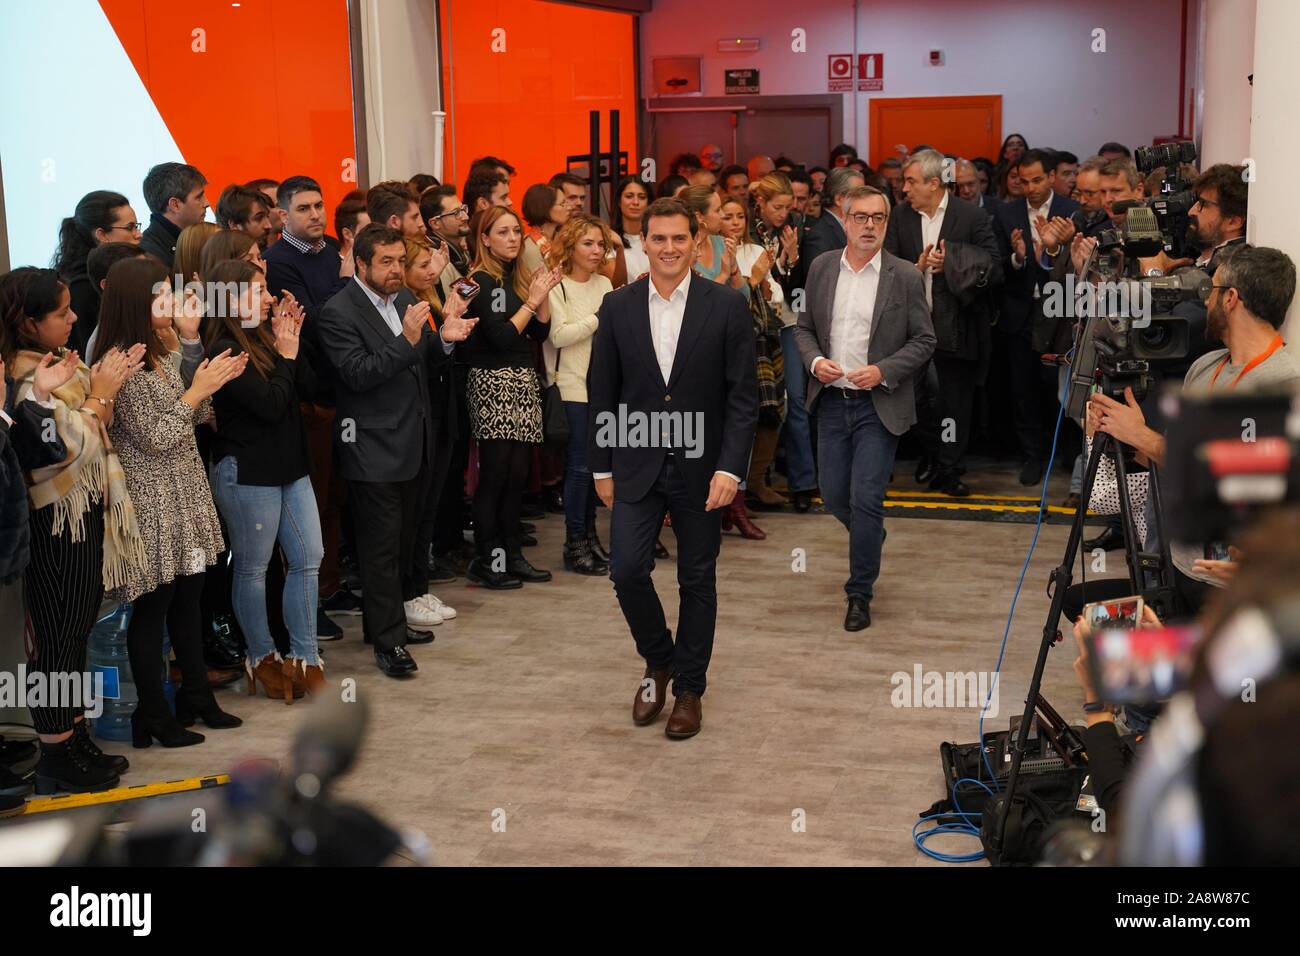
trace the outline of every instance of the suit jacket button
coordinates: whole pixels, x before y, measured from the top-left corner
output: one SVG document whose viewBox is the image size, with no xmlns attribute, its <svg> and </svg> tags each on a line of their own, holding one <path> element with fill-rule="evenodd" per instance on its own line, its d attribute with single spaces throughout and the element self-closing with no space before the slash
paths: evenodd
<svg viewBox="0 0 1300 956">
<path fill-rule="evenodd" d="M 665 395 L 664 401 L 671 401 L 671 395 Z"/>
</svg>

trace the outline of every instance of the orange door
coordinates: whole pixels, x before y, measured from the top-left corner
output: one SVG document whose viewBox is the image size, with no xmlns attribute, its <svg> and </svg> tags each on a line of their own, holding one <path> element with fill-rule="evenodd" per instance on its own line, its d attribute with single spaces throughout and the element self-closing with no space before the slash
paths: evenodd
<svg viewBox="0 0 1300 956">
<path fill-rule="evenodd" d="M 983 156 L 996 161 L 1001 139 L 1001 95 L 887 98 L 874 97 L 869 100 L 870 162 L 873 168 L 886 158 L 899 155 L 895 147 L 901 144 L 907 150 L 918 144 L 926 144 L 940 151 L 968 158 Z"/>
</svg>

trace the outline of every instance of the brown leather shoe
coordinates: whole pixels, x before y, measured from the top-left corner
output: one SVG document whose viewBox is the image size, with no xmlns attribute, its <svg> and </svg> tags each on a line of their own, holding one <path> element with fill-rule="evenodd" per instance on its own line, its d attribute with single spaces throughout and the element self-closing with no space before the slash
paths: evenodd
<svg viewBox="0 0 1300 956">
<path fill-rule="evenodd" d="M 322 665 L 306 665 L 303 671 L 303 683 L 306 694 L 310 697 L 314 697 L 327 690 L 328 685 L 324 676 Z"/>
<path fill-rule="evenodd" d="M 685 739 L 698 734 L 701 728 L 702 710 L 700 695 L 689 692 L 676 693 L 674 708 L 666 726 L 665 735 L 673 739 Z"/>
<path fill-rule="evenodd" d="M 644 726 L 654 721 L 664 707 L 667 695 L 667 686 L 672 674 L 671 669 L 653 670 L 647 667 L 645 676 L 639 684 L 635 695 L 632 714 L 635 725 Z M 647 683 L 648 678 L 652 683 Z"/>
</svg>

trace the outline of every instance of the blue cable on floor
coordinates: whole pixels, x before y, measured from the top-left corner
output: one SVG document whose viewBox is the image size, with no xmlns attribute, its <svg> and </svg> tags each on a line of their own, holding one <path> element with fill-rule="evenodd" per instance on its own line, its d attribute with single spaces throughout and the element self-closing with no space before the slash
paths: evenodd
<svg viewBox="0 0 1300 956">
<path fill-rule="evenodd" d="M 1024 560 L 1012 599 L 988 695 L 981 709 L 978 740 L 982 759 L 992 782 L 997 779 L 984 747 L 983 721 L 985 712 L 996 689 L 1019 596 L 1042 527 L 1050 477 L 1055 457 L 1070 381 L 1071 365 L 1067 362 L 1066 369 L 1048 461 L 1044 475 L 1037 519 L 1029 548 Z M 956 785 L 962 782 L 973 782 L 993 796 L 993 792 L 984 782 L 970 778 L 962 778 L 954 783 L 950 793 L 954 812 L 922 818 L 912 827 L 912 836 L 917 849 L 935 859 L 944 862 L 971 862 L 984 858 L 984 851 L 965 854 L 947 854 L 927 848 L 923 843 L 932 835 L 938 833 L 961 833 L 980 838 L 980 825 L 970 820 L 981 818 L 983 813 L 962 812 L 956 798 Z M 937 822 L 936 826 L 918 833 L 917 829 L 922 823 Z M 1072 348 L 1066 357 L 1070 358 L 1074 352 Z"/>
</svg>

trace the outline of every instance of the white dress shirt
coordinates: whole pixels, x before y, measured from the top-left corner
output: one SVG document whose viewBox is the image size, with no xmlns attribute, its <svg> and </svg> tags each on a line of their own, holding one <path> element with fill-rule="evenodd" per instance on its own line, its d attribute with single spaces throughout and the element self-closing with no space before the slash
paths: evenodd
<svg viewBox="0 0 1300 956">
<path fill-rule="evenodd" d="M 948 203 L 948 192 L 944 190 L 940 201 L 933 215 L 929 215 L 918 209 L 917 211 L 921 218 L 922 234 L 922 247 L 931 246 L 937 251 L 939 237 Z M 933 268 L 927 267 L 924 273 L 924 279 L 927 305 L 932 307 L 932 284 Z"/>
<path fill-rule="evenodd" d="M 653 282 L 649 281 L 648 298 L 650 331 L 657 362 L 665 384 L 670 379 L 685 312 L 692 270 L 688 269 L 680 283 L 666 298 L 660 295 Z M 593 479 L 612 478 L 612 472 L 593 472 Z M 730 473 L 718 471 L 738 482 L 742 481 L 739 477 Z"/>
<path fill-rule="evenodd" d="M 395 301 L 397 297 L 397 292 L 387 298 L 382 297 L 358 277 L 354 276 L 354 281 L 360 286 L 396 337 L 403 334 L 403 322 L 397 311 Z M 437 338 L 445 353 L 449 354 L 453 351 L 455 343 L 446 341 L 440 334 Z"/>
<path fill-rule="evenodd" d="M 395 336 L 401 335 L 403 331 L 402 322 L 395 305 L 397 294 L 385 297 L 379 295 L 358 276 L 354 276 L 354 280 L 360 287 L 378 311 Z"/>
<path fill-rule="evenodd" d="M 1053 193 L 1049 192 L 1047 199 L 1040 207 L 1034 207 L 1026 196 L 1025 201 L 1027 207 L 1029 227 L 1031 235 L 1026 238 L 1027 252 L 1032 252 L 1036 261 L 1041 263 L 1042 249 L 1036 218 L 1040 216 L 1046 220 L 1050 220 L 1050 209 Z M 1023 267 L 1025 261 L 1013 252 L 1012 257 L 1013 268 L 1019 269 Z"/>
<path fill-rule="evenodd" d="M 830 335 L 830 359 L 838 364 L 846 373 L 869 364 L 868 355 L 872 320 L 882 264 L 882 254 L 880 250 L 859 270 L 854 270 L 849 263 L 846 249 L 841 255 L 832 311 Z M 829 384 L 831 388 L 858 389 L 845 375 Z M 814 376 L 817 365 L 825 356 L 817 356 L 810 365 L 810 370 Z"/>
<path fill-rule="evenodd" d="M 692 270 L 688 270 L 679 284 L 666 298 L 660 295 L 653 282 L 649 282 L 649 311 L 651 334 L 657 360 L 665 383 L 669 381 L 685 311 Z"/>
</svg>

